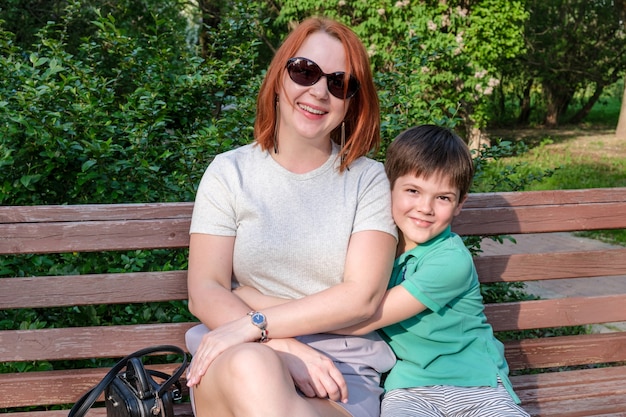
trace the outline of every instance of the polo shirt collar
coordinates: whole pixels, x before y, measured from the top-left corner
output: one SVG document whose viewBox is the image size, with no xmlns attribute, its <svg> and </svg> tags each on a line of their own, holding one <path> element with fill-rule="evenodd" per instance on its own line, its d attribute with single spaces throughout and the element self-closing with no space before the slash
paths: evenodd
<svg viewBox="0 0 626 417">
<path fill-rule="evenodd" d="M 409 251 L 403 253 L 397 258 L 395 263 L 397 266 L 405 264 L 409 257 L 420 258 L 423 254 L 427 252 L 434 246 L 438 245 L 442 241 L 448 238 L 452 232 L 451 231 L 451 226 L 448 226 L 445 230 L 435 237 L 424 243 L 417 246 Z"/>
</svg>

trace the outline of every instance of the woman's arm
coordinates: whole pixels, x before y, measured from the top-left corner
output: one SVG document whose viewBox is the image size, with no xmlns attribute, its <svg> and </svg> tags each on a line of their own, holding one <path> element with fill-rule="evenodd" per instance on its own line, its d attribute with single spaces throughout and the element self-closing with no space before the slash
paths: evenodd
<svg viewBox="0 0 626 417">
<path fill-rule="evenodd" d="M 415 316 L 427 308 L 413 296 L 403 286 L 398 286 L 387 291 L 382 300 L 375 314 L 369 319 L 355 325 L 334 331 L 331 333 L 349 335 L 362 335 L 381 328 L 404 320 L 411 317 Z M 242 286 L 233 290 L 233 293 L 243 300 L 247 305 L 256 310 L 264 309 L 291 301 L 292 300 L 265 295 L 253 288 L 248 286 Z"/>
<path fill-rule="evenodd" d="M 349 245 L 343 282 L 318 293 L 287 303 L 272 302 L 272 307 L 265 309 L 264 313 L 267 317 L 271 337 L 289 337 L 331 331 L 361 322 L 374 314 L 383 295 L 390 275 L 396 238 L 386 233 L 374 231 L 365 231 L 353 234 Z M 246 316 L 249 309 L 247 304 L 230 291 L 234 237 L 228 237 L 198 234 L 191 234 L 188 278 L 189 310 L 210 328 L 214 329 L 233 320 L 249 321 Z"/>
<path fill-rule="evenodd" d="M 240 298 L 243 302 L 254 310 L 259 310 L 264 309 L 282 304 L 293 300 L 282 298 L 266 295 L 251 286 L 240 286 L 232 290 L 233 294 Z"/>
<path fill-rule="evenodd" d="M 233 252 L 235 237 L 191 233 L 190 238 L 188 276 L 187 280 L 190 312 L 209 328 L 213 329 L 246 315 L 250 309 L 237 297 L 231 293 L 231 280 L 232 274 Z"/>
<path fill-rule="evenodd" d="M 371 317 L 375 312 L 385 292 L 391 272 L 396 244 L 396 239 L 392 235 L 377 231 L 364 231 L 353 234 L 350 240 L 346 260 L 343 282 L 327 289 L 311 295 L 262 310 L 267 318 L 270 337 L 286 337 L 327 332 L 359 323 Z"/>
</svg>

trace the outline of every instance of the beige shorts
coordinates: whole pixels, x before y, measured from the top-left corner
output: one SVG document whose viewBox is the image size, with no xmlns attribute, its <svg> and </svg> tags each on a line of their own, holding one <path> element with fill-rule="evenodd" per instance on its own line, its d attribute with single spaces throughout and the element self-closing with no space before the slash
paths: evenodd
<svg viewBox="0 0 626 417">
<path fill-rule="evenodd" d="M 394 353 L 376 332 L 363 336 L 346 336 L 322 334 L 300 337 L 298 339 L 330 357 L 337 367 L 341 371 L 348 386 L 348 403 L 338 403 L 355 417 L 380 417 L 380 403 L 383 392 L 381 385 L 381 374 L 390 370 L 396 359 Z"/>
</svg>

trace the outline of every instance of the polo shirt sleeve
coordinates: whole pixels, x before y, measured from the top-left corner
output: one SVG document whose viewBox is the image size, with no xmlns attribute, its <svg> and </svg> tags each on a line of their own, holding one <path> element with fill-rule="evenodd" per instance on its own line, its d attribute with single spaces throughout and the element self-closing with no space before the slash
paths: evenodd
<svg viewBox="0 0 626 417">
<path fill-rule="evenodd" d="M 474 273 L 473 261 L 469 252 L 461 248 L 455 247 L 447 247 L 429 253 L 420 261 L 408 264 L 404 279 L 401 285 L 412 295 L 429 309 L 436 313 L 467 291 L 471 286 Z"/>
</svg>

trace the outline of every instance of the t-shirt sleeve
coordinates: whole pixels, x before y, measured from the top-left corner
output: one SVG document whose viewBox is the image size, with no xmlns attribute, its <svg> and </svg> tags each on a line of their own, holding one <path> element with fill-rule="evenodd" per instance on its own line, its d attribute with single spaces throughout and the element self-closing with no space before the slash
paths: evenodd
<svg viewBox="0 0 626 417">
<path fill-rule="evenodd" d="M 359 193 L 356 213 L 353 228 L 353 233 L 368 230 L 373 230 L 382 231 L 390 234 L 397 238 L 397 228 L 393 220 L 391 209 L 391 196 L 390 185 L 381 162 L 374 162 L 361 179 L 359 186 Z"/>
<path fill-rule="evenodd" d="M 428 254 L 419 265 L 414 265 L 405 274 L 405 278 L 401 285 L 419 301 L 432 311 L 438 312 L 456 298 L 468 290 L 472 283 L 472 278 L 474 271 L 471 255 L 460 248 L 444 250 Z"/>
<path fill-rule="evenodd" d="M 235 208 L 236 192 L 233 188 L 232 182 L 227 181 L 228 178 L 237 178 L 236 169 L 232 167 L 228 160 L 218 155 L 210 164 L 203 175 L 197 191 L 191 220 L 190 233 L 199 233 L 226 236 L 236 236 L 236 215 Z"/>
</svg>

